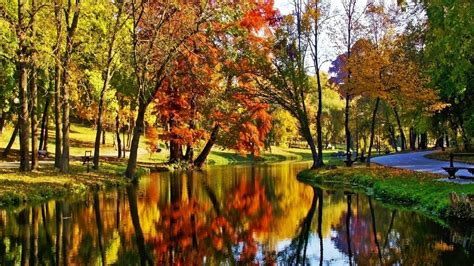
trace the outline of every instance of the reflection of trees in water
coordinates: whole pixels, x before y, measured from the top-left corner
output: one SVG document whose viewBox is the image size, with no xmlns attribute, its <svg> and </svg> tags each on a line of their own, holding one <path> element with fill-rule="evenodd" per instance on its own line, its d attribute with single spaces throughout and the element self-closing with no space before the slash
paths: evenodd
<svg viewBox="0 0 474 266">
<path fill-rule="evenodd" d="M 182 180 L 172 176 L 170 182 L 170 202 L 161 209 L 160 218 L 156 225 L 157 231 L 162 233 L 152 237 L 150 241 L 153 245 L 154 255 L 157 263 L 180 264 L 193 261 L 199 263 L 205 259 L 210 263 L 249 263 L 256 262 L 258 250 L 263 251 L 256 238 L 259 235 L 268 232 L 273 209 L 266 197 L 266 193 L 259 178 L 247 179 L 237 183 L 219 199 L 213 188 L 208 184 L 206 179 L 202 178 L 201 182 L 202 188 L 208 198 L 209 204 L 195 200 L 194 174 L 188 173 L 185 187 L 180 182 L 172 180 Z"/>
<path fill-rule="evenodd" d="M 316 210 L 317 207 L 318 211 L 318 224 L 317 228 L 319 241 L 320 245 L 320 266 L 323 262 L 323 248 L 322 225 L 323 203 L 323 199 L 322 190 L 313 186 L 313 196 L 310 207 L 306 215 L 301 222 L 299 232 L 296 236 L 291 242 L 290 245 L 283 250 L 278 253 L 278 260 L 280 263 L 293 265 L 294 264 L 300 264 L 305 265 L 307 257 L 307 250 L 311 228 L 311 227 Z"/>
<path fill-rule="evenodd" d="M 43 205 L 22 207 L 16 210 L 0 210 L 0 265 L 36 264 L 55 265 L 97 265 L 104 262 L 122 265 L 179 264 L 200 263 L 205 259 L 208 264 L 243 264 L 258 263 L 306 264 L 319 257 L 320 265 L 330 257 L 322 240 L 333 235 L 333 244 L 348 257 L 351 252 L 353 264 L 400 264 L 411 265 L 445 263 L 456 265 L 470 265 L 473 260 L 473 246 L 468 243 L 473 230 L 452 232 L 417 214 L 404 211 L 399 212 L 382 208 L 380 204 L 362 195 L 344 196 L 340 190 L 330 195 L 320 190 L 302 189 L 289 181 L 283 181 L 268 177 L 275 174 L 271 168 L 264 170 L 256 168 L 253 174 L 250 168 L 242 168 L 237 175 L 222 178 L 204 177 L 202 173 L 175 173 L 166 178 L 150 178 L 140 191 L 135 186 L 118 192 L 89 194 L 85 200 L 51 202 Z M 293 242 L 284 250 L 275 255 L 275 242 L 288 238 L 291 232 Z M 297 220 L 292 226 L 283 222 Z M 316 250 L 310 250 L 313 242 Z"/>
<path fill-rule="evenodd" d="M 135 234 L 136 243 L 138 247 L 138 249 L 140 260 L 140 265 L 153 265 L 153 261 L 149 255 L 146 248 L 145 241 L 140 223 L 140 218 L 138 213 L 137 196 L 135 184 L 127 187 L 127 195 L 129 203 L 130 213 Z"/>
<path fill-rule="evenodd" d="M 351 266 L 354 262 L 358 264 L 361 263 L 382 264 L 381 259 L 381 252 L 378 237 L 375 212 L 370 198 L 360 197 L 356 194 L 356 209 L 353 209 L 353 193 L 345 193 L 346 195 L 347 209 L 340 218 L 340 222 L 333 228 L 337 233 L 333 240 L 337 248 L 348 256 L 349 263 Z"/>
<path fill-rule="evenodd" d="M 446 239 L 450 239 L 446 235 L 449 231 L 426 218 L 413 212 L 399 212 L 381 207 L 368 196 L 360 196 L 360 201 L 354 209 L 353 197 L 347 196 L 348 210 L 340 216 L 340 222 L 334 226 L 335 235 L 332 239 L 335 246 L 356 264 L 387 265 L 400 264 L 417 265 L 436 264 L 442 261 L 451 263 L 452 259 L 447 259 L 450 255 L 461 260 L 455 265 L 462 265 L 469 261 L 469 254 L 461 255 L 460 249 L 456 249 L 457 254 L 445 244 Z"/>
<path fill-rule="evenodd" d="M 101 256 L 102 265 L 107 265 L 107 261 L 105 248 L 103 230 L 103 225 L 101 212 L 100 208 L 99 197 L 97 191 L 93 191 L 93 203 L 96 221 L 97 230 L 98 236 L 98 240 L 99 248 Z"/>
</svg>

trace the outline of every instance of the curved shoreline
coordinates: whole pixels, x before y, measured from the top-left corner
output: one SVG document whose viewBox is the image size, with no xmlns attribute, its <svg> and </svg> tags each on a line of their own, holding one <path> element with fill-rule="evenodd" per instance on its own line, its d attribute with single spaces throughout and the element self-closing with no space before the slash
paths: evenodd
<svg viewBox="0 0 474 266">
<path fill-rule="evenodd" d="M 298 174 L 298 179 L 308 185 L 333 188 L 342 186 L 348 189 L 361 189 L 366 193 L 380 199 L 385 203 L 398 205 L 412 209 L 423 213 L 428 216 L 445 220 L 474 221 L 474 207 L 472 201 L 474 197 L 474 184 L 457 184 L 438 181 L 439 176 L 432 174 L 399 169 L 395 169 L 384 167 L 373 167 L 371 168 L 347 168 L 331 170 L 307 170 L 303 171 Z"/>
</svg>

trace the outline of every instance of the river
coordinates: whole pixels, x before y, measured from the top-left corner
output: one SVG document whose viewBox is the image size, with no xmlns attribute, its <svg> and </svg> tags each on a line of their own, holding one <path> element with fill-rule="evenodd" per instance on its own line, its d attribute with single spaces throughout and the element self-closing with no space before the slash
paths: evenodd
<svg viewBox="0 0 474 266">
<path fill-rule="evenodd" d="M 141 179 L 138 185 L 125 188 L 87 194 L 82 197 L 53 201 L 43 204 L 0 211 L 0 265 L 107 265 L 199 265 L 272 264 L 295 265 L 300 264 L 325 265 L 474 265 L 474 229 L 472 225 L 448 227 L 416 212 L 389 207 L 366 195 L 342 190 L 325 190 L 309 186 L 297 181 L 296 176 L 298 172 L 309 167 L 308 163 L 283 162 L 274 164 L 222 166 L 209 167 L 203 171 L 186 172 L 154 173 Z"/>
</svg>

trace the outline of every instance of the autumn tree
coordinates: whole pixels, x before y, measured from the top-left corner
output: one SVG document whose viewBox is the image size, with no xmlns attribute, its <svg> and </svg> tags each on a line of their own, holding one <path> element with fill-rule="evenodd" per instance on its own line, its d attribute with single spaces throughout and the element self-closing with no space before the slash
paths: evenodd
<svg viewBox="0 0 474 266">
<path fill-rule="evenodd" d="M 17 53 L 13 59 L 16 65 L 17 76 L 18 80 L 18 93 L 20 105 L 18 109 L 18 125 L 20 137 L 20 171 L 25 172 L 30 170 L 29 153 L 30 149 L 29 144 L 30 130 L 36 132 L 36 118 L 34 113 L 29 111 L 30 105 L 28 99 L 28 72 L 33 65 L 33 69 L 30 82 L 30 87 L 33 91 L 31 93 L 33 108 L 35 112 L 36 92 L 36 63 L 34 54 L 36 54 L 33 47 L 35 34 L 35 18 L 40 9 L 44 5 L 39 5 L 34 1 L 30 3 L 22 0 L 18 0 L 15 5 L 12 3 L 1 3 L 0 10 L 0 15 L 16 33 Z M 33 154 L 33 158 L 34 168 L 37 165 L 36 154 Z M 36 138 L 33 134 L 33 148 L 36 149 Z M 31 125 L 29 121 L 31 114 L 33 122 L 32 128 L 28 127 Z"/>
<path fill-rule="evenodd" d="M 323 103 L 323 86 L 321 76 L 321 68 L 323 63 L 321 50 L 322 36 L 323 32 L 330 17 L 328 3 L 318 0 L 310 0 L 306 5 L 306 9 L 303 16 L 303 28 L 305 29 L 307 38 L 309 43 L 310 53 L 313 61 L 313 65 L 315 72 L 317 84 L 318 104 L 316 118 L 316 129 L 317 147 L 319 156 L 318 157 L 317 166 L 320 167 L 324 165 L 323 160 L 323 131 L 322 127 Z"/>
<path fill-rule="evenodd" d="M 280 106 L 292 114 L 298 121 L 300 133 L 307 142 L 311 150 L 313 159 L 313 168 L 319 167 L 320 161 L 310 125 L 310 114 L 307 106 L 308 100 L 308 95 L 310 91 L 308 76 L 305 67 L 305 53 L 307 48 L 307 44 L 304 40 L 302 25 L 303 7 L 300 5 L 296 7 L 295 15 L 289 15 L 283 18 L 280 26 L 275 31 L 271 54 L 266 50 L 267 54 L 261 52 L 257 53 L 262 58 L 257 61 L 258 76 L 255 79 L 258 84 L 259 89 L 257 95 L 266 101 Z"/>
<path fill-rule="evenodd" d="M 61 59 L 62 66 L 61 79 L 61 89 L 62 101 L 61 105 L 62 111 L 62 146 L 61 157 L 59 166 L 61 173 L 66 173 L 69 171 L 70 149 L 70 141 L 69 137 L 70 125 L 70 92 L 69 75 L 70 77 L 69 69 L 71 62 L 74 45 L 74 39 L 79 19 L 81 0 L 75 0 L 74 4 L 69 0 L 65 8 L 64 13 L 66 28 L 66 36 L 65 49 Z M 58 142 L 56 145 L 60 145 Z"/>
<path fill-rule="evenodd" d="M 169 142 L 170 150 L 169 162 L 187 161 L 198 167 L 203 165 L 214 144 L 244 152 L 258 153 L 263 146 L 265 137 L 269 130 L 270 117 L 266 112 L 267 105 L 253 98 L 255 87 L 253 80 L 247 75 L 254 71 L 244 55 L 249 45 L 258 45 L 263 38 L 257 36 L 257 31 L 263 27 L 272 17 L 274 10 L 270 2 L 263 5 L 251 3 L 247 6 L 235 6 L 231 9 L 222 8 L 222 13 L 216 14 L 207 30 L 197 32 L 184 41 L 175 58 L 170 64 L 170 69 L 160 89 L 156 94 L 154 102 L 155 110 L 166 130 L 163 136 Z M 200 148 L 200 153 L 194 158 L 195 147 Z M 224 19 L 229 15 L 236 19 L 230 20 Z"/>
<path fill-rule="evenodd" d="M 341 18 L 342 26 L 339 31 L 341 38 L 340 47 L 341 51 L 345 51 L 338 57 L 340 63 L 349 59 L 351 55 L 351 49 L 358 37 L 360 27 L 360 20 L 362 16 L 358 6 L 360 2 L 356 0 L 341 0 L 343 8 Z M 344 75 L 338 78 L 339 83 L 339 87 L 343 93 L 346 102 L 345 109 L 345 124 L 346 146 L 346 159 L 348 162 L 352 160 L 351 158 L 352 138 L 350 126 L 350 115 L 351 99 L 354 95 L 353 88 L 351 81 L 352 71 L 349 67 Z M 335 68 L 339 67 L 336 62 Z"/>
<path fill-rule="evenodd" d="M 132 33 L 132 47 L 133 66 L 135 74 L 138 98 L 138 112 L 134 124 L 133 138 L 131 143 L 130 154 L 126 172 L 126 176 L 130 178 L 134 177 L 137 159 L 140 138 L 143 133 L 144 122 L 146 109 L 152 101 L 166 79 L 171 63 L 186 40 L 201 30 L 203 26 L 210 18 L 213 12 L 213 6 L 217 3 L 185 3 L 181 4 L 165 3 L 157 1 L 132 1 L 131 5 Z"/>
<path fill-rule="evenodd" d="M 97 118 L 96 125 L 96 134 L 94 148 L 94 156 L 93 160 L 94 168 L 98 169 L 99 165 L 100 149 L 100 145 L 101 135 L 103 130 L 102 119 L 104 107 L 104 102 L 105 94 L 107 90 L 114 71 L 114 61 L 113 61 L 117 54 L 115 45 L 119 32 L 127 21 L 127 19 L 123 18 L 125 5 L 124 1 L 120 1 L 115 4 L 116 12 L 110 14 L 113 18 L 108 26 L 110 31 L 108 32 L 109 36 L 109 40 L 107 50 L 107 54 L 105 60 L 105 68 L 103 74 L 103 82 L 99 97 Z"/>
</svg>

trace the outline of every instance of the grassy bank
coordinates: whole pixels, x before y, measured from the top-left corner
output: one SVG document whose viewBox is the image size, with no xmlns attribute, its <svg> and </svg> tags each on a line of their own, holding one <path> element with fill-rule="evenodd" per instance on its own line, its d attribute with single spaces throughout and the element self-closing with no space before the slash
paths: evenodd
<svg viewBox="0 0 474 266">
<path fill-rule="evenodd" d="M 298 176 L 300 180 L 309 184 L 326 188 L 343 187 L 362 190 L 368 194 L 380 199 L 385 202 L 392 204 L 401 205 L 424 213 L 428 215 L 446 219 L 453 217 L 464 220 L 474 220 L 474 184 L 459 184 L 436 181 L 441 177 L 437 175 L 389 168 L 377 166 L 369 168 L 364 167 L 348 168 L 341 168 L 330 170 L 309 170 L 301 172 Z"/>
<path fill-rule="evenodd" d="M 81 195 L 84 193 L 93 189 L 105 189 L 119 186 L 123 186 L 131 182 L 122 176 L 125 170 L 125 166 L 110 164 L 103 164 L 99 171 L 91 171 L 87 173 L 86 168 L 78 163 L 71 163 L 70 174 L 63 175 L 57 172 L 52 165 L 44 167 L 39 171 L 22 174 L 18 173 L 15 169 L 0 169 L 0 206 L 13 206 L 25 203 L 36 203 L 58 198 Z M 141 175 L 148 171 L 144 168 L 140 168 L 137 172 Z"/>
<path fill-rule="evenodd" d="M 282 147 L 272 147 L 271 151 L 262 151 L 258 158 L 251 155 L 242 155 L 234 151 L 226 150 L 212 150 L 209 156 L 207 163 L 210 165 L 216 165 L 239 164 L 243 163 L 264 162 L 277 162 L 295 160 L 312 160 L 312 155 L 309 149 L 288 148 Z M 338 163 L 343 161 L 339 159 L 333 159 L 331 155 L 338 151 L 328 150 L 324 152 L 324 158 L 327 163 Z"/>
<path fill-rule="evenodd" d="M 39 171 L 25 174 L 20 173 L 16 169 L 2 169 L 2 163 L 9 162 L 17 162 L 19 158 L 19 144 L 17 139 L 8 157 L 4 158 L 0 157 L 0 206 L 15 205 L 25 202 L 38 202 L 56 198 L 77 195 L 96 187 L 103 188 L 120 185 L 129 182 L 120 176 L 124 173 L 128 158 L 128 151 L 125 158 L 116 158 L 117 151 L 113 144 L 113 134 L 107 131 L 105 144 L 101 144 L 101 163 L 100 172 L 92 171 L 88 173 L 80 161 L 86 151 L 93 151 L 95 136 L 95 130 L 89 125 L 83 125 L 75 123 L 71 125 L 71 151 L 71 173 L 67 175 L 60 174 L 52 166 L 54 158 L 54 130 L 49 130 L 49 140 L 48 144 L 49 158 L 41 159 Z M 241 155 L 235 151 L 219 149 L 217 146 L 209 155 L 207 165 L 219 165 L 242 164 L 260 162 L 276 162 L 292 160 L 311 160 L 311 153 L 309 149 L 303 149 L 272 147 L 271 151 L 263 151 L 259 157 Z M 138 153 L 138 164 L 142 172 L 146 167 L 155 170 L 166 170 L 176 167 L 164 164 L 168 161 L 168 151 L 164 150 L 157 153 L 149 154 L 146 148 L 149 140 L 143 136 L 140 142 Z M 7 144 L 13 129 L 8 127 L 0 136 L 0 153 Z M 326 162 L 339 165 L 341 160 L 331 159 L 330 154 L 337 151 L 325 151 Z"/>
<path fill-rule="evenodd" d="M 444 161 L 449 161 L 450 159 L 450 152 L 457 153 L 456 151 L 451 151 L 445 150 L 447 151 L 440 151 L 429 154 L 426 155 L 427 158 Z M 474 164 L 474 156 L 468 156 L 464 157 L 454 157 L 452 161 L 459 162 Z"/>
<path fill-rule="evenodd" d="M 215 147 L 209 155 L 207 161 L 208 165 L 220 165 L 237 164 L 259 162 L 276 162 L 290 160 L 311 160 L 311 151 L 307 149 L 276 147 L 272 147 L 271 151 L 262 151 L 259 157 L 254 157 L 250 155 L 242 155 L 232 150 Z M 71 160 L 79 161 L 86 151 L 94 151 L 95 131 L 91 125 L 72 123 L 70 135 L 71 143 L 71 147 L 70 152 L 71 156 Z M 141 139 L 138 151 L 138 162 L 144 165 L 162 164 L 168 161 L 169 151 L 163 149 L 162 151 L 151 154 L 147 151 L 147 142 L 150 142 L 144 135 Z M 106 132 L 106 143 L 101 145 L 101 162 L 107 162 L 117 164 L 126 164 L 128 159 L 128 150 L 126 158 L 116 159 L 117 151 L 113 144 L 113 132 Z M 9 156 L 5 158 L 0 157 L 0 161 L 18 161 L 19 155 L 19 141 L 17 140 L 13 146 Z M 1 153 L 7 144 L 14 128 L 9 127 L 0 136 L 0 151 Z M 50 128 L 49 135 L 48 148 L 50 160 L 54 158 L 55 143 L 54 130 Z M 337 151 L 329 150 L 325 152 L 326 158 L 332 158 L 328 155 Z M 198 149 L 195 152 L 197 155 L 200 151 Z M 162 148 L 164 147 L 164 143 L 160 143 Z"/>
</svg>

